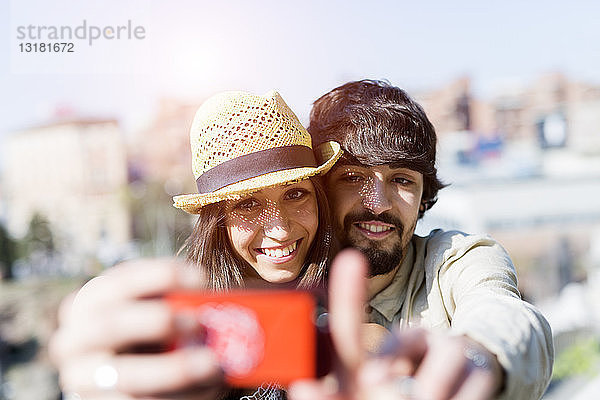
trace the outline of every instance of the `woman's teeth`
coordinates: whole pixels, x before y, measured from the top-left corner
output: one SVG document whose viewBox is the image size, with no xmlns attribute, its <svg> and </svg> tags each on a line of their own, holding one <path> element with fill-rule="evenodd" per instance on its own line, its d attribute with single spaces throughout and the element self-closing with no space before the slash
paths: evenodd
<svg viewBox="0 0 600 400">
<path fill-rule="evenodd" d="M 393 228 L 389 226 L 377 225 L 370 224 L 366 223 L 358 223 L 358 226 L 363 229 L 367 230 L 371 232 L 376 233 L 392 230 Z"/>
<path fill-rule="evenodd" d="M 277 258 L 279 258 L 287 256 L 295 250 L 296 250 L 298 241 L 297 243 L 297 241 L 284 248 L 271 249 L 267 248 L 263 248 L 261 249 L 264 254 L 270 257 Z"/>
</svg>

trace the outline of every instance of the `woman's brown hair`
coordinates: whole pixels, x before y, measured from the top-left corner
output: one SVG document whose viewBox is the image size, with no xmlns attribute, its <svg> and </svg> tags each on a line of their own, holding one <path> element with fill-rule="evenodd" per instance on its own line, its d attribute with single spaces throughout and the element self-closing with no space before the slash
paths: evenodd
<svg viewBox="0 0 600 400">
<path fill-rule="evenodd" d="M 186 251 L 186 261 L 200 268 L 205 274 L 208 289 L 216 291 L 224 291 L 238 287 L 244 287 L 244 270 L 251 267 L 236 256 L 229 239 L 225 225 L 224 201 L 202 207 L 202 209 L 193 230 L 180 251 Z M 296 282 L 296 287 L 307 289 L 323 285 L 327 279 L 328 262 L 331 255 L 332 247 L 331 216 L 322 181 L 320 176 L 309 178 L 314 186 L 318 207 L 318 217 L 319 223 L 316 234 L 307 254 L 307 258 Z"/>
</svg>

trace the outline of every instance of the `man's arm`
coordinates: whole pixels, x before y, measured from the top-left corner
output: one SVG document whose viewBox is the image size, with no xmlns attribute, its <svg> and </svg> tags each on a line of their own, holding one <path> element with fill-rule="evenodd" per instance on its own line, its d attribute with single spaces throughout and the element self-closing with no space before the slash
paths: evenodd
<svg viewBox="0 0 600 400">
<path fill-rule="evenodd" d="M 376 399 L 380 400 L 408 398 L 439 399 L 489 399 L 498 389 L 501 379 L 500 370 L 492 354 L 466 337 L 459 338 L 446 335 L 435 335 L 423 330 L 410 330 L 403 332 L 394 332 L 380 356 L 368 357 L 362 349 L 360 335 L 365 297 L 367 262 L 357 250 L 346 250 L 336 257 L 332 266 L 330 277 L 330 326 L 336 351 L 338 355 L 337 383 L 331 377 L 323 380 L 298 382 L 290 388 L 289 397 L 295 400 L 326 400 Z M 470 347 L 485 363 L 481 364 L 464 351 Z M 406 381 L 411 383 L 407 388 Z"/>
<path fill-rule="evenodd" d="M 521 300 L 517 287 L 517 280 L 514 267 L 507 253 L 497 242 L 486 236 L 444 233 L 446 242 L 450 235 L 453 245 L 444 255 L 444 259 L 438 273 L 439 293 L 451 321 L 451 331 L 457 335 L 464 335 L 481 344 L 495 355 L 505 371 L 506 377 L 503 391 L 500 398 L 515 400 L 537 399 L 541 397 L 551 377 L 553 358 L 552 334 L 548 323 L 535 307 Z M 430 296 L 436 296 L 436 287 L 434 283 Z"/>
</svg>

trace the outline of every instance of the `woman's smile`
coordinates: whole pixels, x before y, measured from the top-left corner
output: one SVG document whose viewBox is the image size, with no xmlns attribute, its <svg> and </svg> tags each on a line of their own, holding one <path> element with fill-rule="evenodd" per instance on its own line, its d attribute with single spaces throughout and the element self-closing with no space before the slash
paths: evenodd
<svg viewBox="0 0 600 400">
<path fill-rule="evenodd" d="M 298 253 L 298 246 L 302 239 L 293 241 L 291 244 L 271 247 L 258 248 L 254 250 L 258 253 L 257 258 L 262 257 L 266 261 L 274 263 L 285 263 L 295 258 Z"/>
<path fill-rule="evenodd" d="M 314 186 L 310 180 L 304 180 L 298 183 L 264 189 L 237 201 L 231 201 L 226 208 L 226 224 L 230 240 L 236 255 L 247 263 L 252 269 L 247 273 L 259 275 L 263 280 L 273 283 L 283 283 L 292 281 L 299 276 L 318 228 L 318 208 Z"/>
</svg>

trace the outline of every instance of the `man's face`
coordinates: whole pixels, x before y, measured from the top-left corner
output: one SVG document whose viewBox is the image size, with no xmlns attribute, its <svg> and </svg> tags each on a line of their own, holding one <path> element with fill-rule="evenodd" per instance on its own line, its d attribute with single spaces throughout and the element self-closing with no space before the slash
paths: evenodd
<svg viewBox="0 0 600 400">
<path fill-rule="evenodd" d="M 387 165 L 369 167 L 351 164 L 343 164 L 337 166 L 326 175 L 328 197 L 331 205 L 336 234 L 342 245 L 356 247 L 366 255 L 370 262 L 370 275 L 374 276 L 388 273 L 398 265 L 404 256 L 406 248 L 414 232 L 423 190 L 423 177 L 421 173 L 405 168 L 392 168 Z"/>
</svg>

